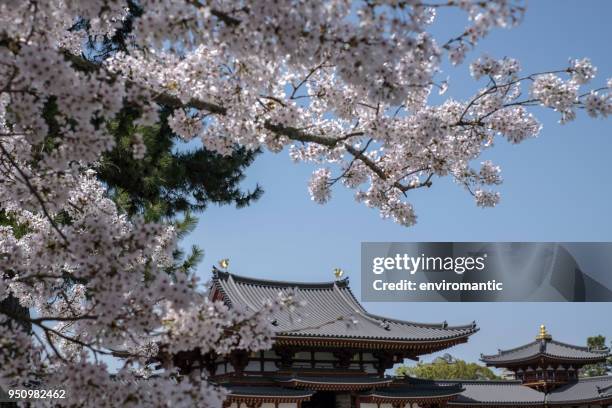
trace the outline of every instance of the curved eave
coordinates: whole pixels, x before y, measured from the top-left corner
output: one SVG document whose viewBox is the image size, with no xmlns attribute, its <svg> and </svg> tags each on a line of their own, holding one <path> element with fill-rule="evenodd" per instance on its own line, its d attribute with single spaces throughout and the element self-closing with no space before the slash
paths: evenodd
<svg viewBox="0 0 612 408">
<path fill-rule="evenodd" d="M 279 332 L 274 336 L 277 338 L 301 338 L 324 339 L 341 339 L 348 340 L 371 341 L 375 342 L 382 341 L 404 343 L 418 344 L 436 342 L 442 342 L 465 339 L 479 331 L 478 327 L 471 328 L 459 333 L 450 333 L 444 336 L 419 338 L 410 338 L 374 336 L 352 336 L 349 334 L 322 335 L 318 334 L 304 333 L 297 330 L 294 332 Z"/>
<path fill-rule="evenodd" d="M 321 391 L 353 391 L 366 390 L 375 387 L 387 387 L 392 383 L 393 379 L 368 382 L 369 381 L 339 381 L 335 382 L 331 381 L 323 381 L 309 380 L 301 378 L 290 378 L 292 379 L 280 380 L 276 380 L 277 383 L 287 386 L 303 389 Z"/>
<path fill-rule="evenodd" d="M 598 397 L 586 399 L 569 400 L 557 401 L 546 401 L 547 406 L 560 406 L 565 407 L 569 404 L 576 404 L 580 405 L 587 404 L 598 404 L 596 405 L 605 404 L 603 405 L 612 403 L 612 395 L 603 395 Z"/>
<path fill-rule="evenodd" d="M 296 288 L 294 287 L 309 289 L 331 289 L 335 286 L 342 287 L 348 287 L 349 283 L 348 277 L 339 280 L 323 282 L 309 282 L 287 281 L 268 279 L 253 278 L 219 270 L 219 269 L 213 266 L 213 282 L 221 280 L 226 280 L 231 277 L 236 283 L 243 283 L 256 286 L 261 286 L 283 288 Z"/>
<path fill-rule="evenodd" d="M 308 399 L 315 393 L 311 392 L 303 395 L 280 395 L 282 394 L 276 395 L 272 394 L 268 395 L 262 395 L 243 393 L 231 393 L 228 395 L 228 399 L 282 399 L 301 400 Z"/>
<path fill-rule="evenodd" d="M 576 357 L 558 356 L 545 353 L 540 353 L 531 356 L 514 359 L 499 360 L 489 358 L 495 356 L 483 356 L 480 360 L 488 366 L 511 365 L 534 362 L 543 358 L 549 361 L 562 362 L 583 362 L 586 364 L 590 364 L 605 361 L 610 355 L 587 357 Z"/>
<path fill-rule="evenodd" d="M 423 402 L 427 403 L 436 402 L 445 402 L 451 400 L 461 394 L 461 391 L 445 394 L 437 394 L 433 393 L 430 395 L 399 395 L 395 396 L 373 393 L 359 397 L 360 402 L 385 403 L 409 402 L 418 403 Z"/>
<path fill-rule="evenodd" d="M 414 340 L 371 338 L 333 336 L 301 335 L 277 335 L 274 339 L 275 344 L 281 346 L 299 346 L 332 347 L 364 348 L 376 350 L 387 350 L 410 351 L 421 352 L 422 354 L 440 350 L 459 344 L 467 342 L 469 336 L 474 333 L 468 333 L 454 338 L 440 339 L 424 339 Z"/>
<path fill-rule="evenodd" d="M 531 347 L 538 346 L 539 340 L 514 348 L 505 350 L 499 350 L 497 354 L 489 355 L 481 355 L 480 361 L 488 364 L 499 363 L 517 363 L 523 361 L 531 361 L 542 357 L 546 357 L 559 361 L 563 360 L 568 361 L 586 361 L 589 363 L 604 361 L 611 356 L 610 349 L 606 348 L 599 350 L 595 350 L 588 347 L 578 346 L 554 340 L 547 340 L 546 347 L 547 349 L 549 344 L 562 347 L 568 350 L 572 350 L 590 354 L 590 356 L 585 356 L 571 357 L 571 356 L 548 353 L 546 350 L 535 353 L 527 357 L 513 358 L 503 356 L 515 354 Z"/>
<path fill-rule="evenodd" d="M 465 408 L 481 406 L 488 408 L 514 407 L 533 408 L 543 408 L 543 401 L 525 402 L 485 402 L 471 401 L 467 402 L 459 401 L 449 401 L 448 405 L 455 407 L 465 407 Z"/>
<path fill-rule="evenodd" d="M 279 404 L 286 403 L 284 404 L 299 403 L 309 401 L 312 395 L 305 397 L 270 396 L 261 396 L 239 395 L 229 395 L 224 402 L 222 406 L 226 408 L 229 407 L 234 403 L 236 403 L 240 405 L 245 404 L 248 406 L 254 405 L 256 406 L 260 406 L 265 403 L 274 403 Z"/>
<path fill-rule="evenodd" d="M 307 401 L 311 398 L 314 393 L 306 390 L 302 391 L 291 390 L 291 394 L 288 394 L 281 389 L 277 390 L 262 390 L 257 387 L 252 387 L 253 392 L 245 391 L 238 391 L 230 390 L 230 392 L 227 396 L 223 406 L 227 406 L 234 402 L 238 403 L 253 404 L 259 404 L 267 402 L 280 403 L 297 403 Z"/>
<path fill-rule="evenodd" d="M 608 405 L 612 404 L 612 376 L 607 375 L 592 377 L 582 378 L 577 382 L 558 389 L 549 394 L 546 401 L 549 406 L 563 406 L 568 404 L 577 405 L 591 404 L 602 405 Z"/>
</svg>

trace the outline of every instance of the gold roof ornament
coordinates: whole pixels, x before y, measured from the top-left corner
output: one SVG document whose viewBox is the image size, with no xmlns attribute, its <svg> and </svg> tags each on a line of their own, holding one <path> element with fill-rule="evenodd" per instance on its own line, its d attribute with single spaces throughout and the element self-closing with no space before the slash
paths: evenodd
<svg viewBox="0 0 612 408">
<path fill-rule="evenodd" d="M 229 260 L 228 258 L 224 258 L 219 261 L 218 264 L 220 267 L 221 268 L 227 270 L 229 266 Z"/>
<path fill-rule="evenodd" d="M 335 268 L 334 271 L 334 275 L 336 279 L 337 280 L 341 279 L 342 275 L 343 277 L 344 271 L 340 268 Z"/>
<path fill-rule="evenodd" d="M 544 324 L 543 323 L 540 327 L 540 330 L 538 336 L 536 336 L 536 340 L 551 340 L 552 338 L 552 336 L 548 333 Z"/>
</svg>

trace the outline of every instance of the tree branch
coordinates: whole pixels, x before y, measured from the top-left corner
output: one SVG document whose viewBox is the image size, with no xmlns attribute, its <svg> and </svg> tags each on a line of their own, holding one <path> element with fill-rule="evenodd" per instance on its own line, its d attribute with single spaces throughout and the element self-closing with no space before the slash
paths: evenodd
<svg viewBox="0 0 612 408">
<path fill-rule="evenodd" d="M 52 226 L 52 227 L 60 236 L 63 240 L 65 244 L 68 244 L 68 240 L 55 221 L 47 209 L 45 201 L 31 183 L 29 177 L 25 173 L 19 166 L 15 161 L 8 151 L 7 151 L 2 143 L 0 143 L 0 150 L 10 163 L 21 176 L 24 183 L 35 197 L 39 204 L 44 215 L 48 220 Z"/>
<path fill-rule="evenodd" d="M 263 124 L 265 129 L 279 136 L 284 136 L 291 140 L 307 143 L 313 143 L 331 148 L 338 147 L 341 142 L 355 136 L 363 136 L 364 132 L 353 132 L 341 138 L 332 138 L 310 134 L 298 128 L 270 122 L 267 121 Z M 153 98 L 158 103 L 174 109 L 189 107 L 205 111 L 223 116 L 227 114 L 227 108 L 217 103 L 196 99 L 192 99 L 185 104 L 179 98 L 162 92 Z M 379 165 L 357 149 L 348 143 L 343 143 L 342 147 L 351 155 L 362 162 L 377 176 L 383 180 L 388 180 L 388 176 L 383 169 Z M 82 57 L 76 56 L 66 51 L 64 53 L 69 60 L 78 68 L 90 72 L 102 69 L 102 66 L 86 60 Z M 431 180 L 426 183 L 417 185 L 406 185 L 399 182 L 394 182 L 392 186 L 403 192 L 417 188 L 431 185 Z M 138 85 L 128 80 L 128 84 Z"/>
</svg>

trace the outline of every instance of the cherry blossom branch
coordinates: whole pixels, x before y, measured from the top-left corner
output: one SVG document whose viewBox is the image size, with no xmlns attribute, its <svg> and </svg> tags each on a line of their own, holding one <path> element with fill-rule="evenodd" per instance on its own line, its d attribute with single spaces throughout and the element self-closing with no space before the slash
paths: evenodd
<svg viewBox="0 0 612 408">
<path fill-rule="evenodd" d="M 341 147 L 355 159 L 363 163 L 375 176 L 384 181 L 388 181 L 389 175 L 386 170 L 360 150 L 353 147 L 351 143 L 343 143 L 353 137 L 363 136 L 364 132 L 358 131 L 341 138 L 334 138 L 313 134 L 299 128 L 267 120 L 262 124 L 265 129 L 280 137 L 285 137 L 290 140 L 305 143 L 312 143 L 332 149 Z M 506 96 L 511 86 L 527 80 L 535 81 L 538 77 L 560 73 L 572 73 L 571 69 L 555 70 L 541 72 L 503 82 L 496 81 L 493 75 L 487 74 L 492 85 L 479 93 L 466 104 L 460 117 L 451 127 L 485 127 L 483 120 L 503 109 L 515 106 L 528 106 L 542 101 L 538 99 L 532 99 L 520 102 L 507 103 L 486 113 L 475 119 L 466 121 L 465 117 L 482 99 L 501 90 Z M 188 107 L 206 111 L 221 116 L 226 116 L 228 112 L 227 108 L 220 104 L 193 98 L 186 104 L 182 103 L 179 99 L 165 92 L 161 92 L 156 97 L 156 101 L 172 108 L 177 109 Z M 413 172 L 406 174 L 395 174 L 396 181 L 392 182 L 391 186 L 404 194 L 412 189 L 431 186 L 434 172 L 430 173 L 425 181 L 415 182 L 408 184 L 399 182 Z M 314 73 L 321 68 L 323 64 L 319 64 L 312 69 L 300 83 L 294 89 L 289 96 L 289 100 L 296 97 L 297 88 L 301 87 Z M 278 97 L 262 95 L 261 97 L 277 103 L 283 107 L 289 106 Z M 364 102 L 362 104 L 369 107 L 378 112 L 379 108 Z M 272 111 L 264 106 L 267 111 Z"/>
<path fill-rule="evenodd" d="M 481 92 L 476 96 L 470 100 L 463 111 L 456 125 L 462 124 L 465 116 L 476 103 L 485 96 L 490 95 L 496 92 L 500 89 L 507 89 L 511 86 L 522 82 L 528 80 L 534 80 L 538 76 L 550 74 L 563 73 L 572 72 L 567 69 L 561 70 L 555 70 L 545 71 L 528 75 L 517 79 L 512 80 L 506 83 L 498 84 L 491 78 L 494 85 Z M 531 101 L 537 101 L 536 99 Z"/>
<path fill-rule="evenodd" d="M 145 357 L 133 354 L 126 351 L 107 351 L 94 347 L 92 344 L 84 342 L 74 337 L 66 335 L 57 330 L 56 330 L 42 323 L 49 320 L 66 321 L 67 319 L 62 317 L 50 318 L 32 318 L 24 315 L 20 315 L 4 310 L 0 310 L 0 313 L 14 320 L 30 323 L 40 328 L 44 332 L 49 344 L 58 356 L 61 356 L 54 343 L 50 335 L 55 335 L 65 340 L 86 348 L 90 350 L 94 353 L 112 356 L 120 356 L 125 357 L 126 355 L 130 355 L 134 357 Z"/>
<path fill-rule="evenodd" d="M 309 80 L 311 76 L 315 74 L 317 71 L 325 66 L 325 61 L 324 61 L 309 71 L 309 73 L 299 82 L 297 86 L 293 85 L 292 84 L 293 89 L 289 97 L 289 99 L 294 99 L 295 96 L 299 89 Z"/>
<path fill-rule="evenodd" d="M 282 125 L 274 124 L 266 122 L 264 126 L 267 130 L 271 131 L 280 136 L 285 136 L 291 140 L 295 141 L 316 143 L 331 148 L 335 148 L 343 139 L 335 139 L 304 133 L 299 129 Z M 360 161 L 382 180 L 388 180 L 388 176 L 384 170 L 362 152 L 348 143 L 345 143 L 341 146 L 356 159 Z M 413 189 L 423 187 L 427 187 L 431 186 L 431 181 L 415 185 L 406 185 L 394 181 L 393 186 L 403 192 Z M 352 135 L 362 135 L 360 131 Z"/>
<path fill-rule="evenodd" d="M 348 143 L 340 143 L 354 136 L 362 136 L 364 132 L 353 132 L 342 138 L 332 138 L 315 135 L 294 127 L 274 123 L 270 121 L 266 121 L 263 126 L 267 130 L 279 136 L 283 136 L 293 141 L 298 141 L 304 143 L 314 143 L 331 149 L 341 146 L 356 159 L 360 161 L 379 178 L 384 181 L 388 180 L 388 174 L 374 161 Z M 466 106 L 460 118 L 454 126 L 477 125 L 482 127 L 482 120 L 498 110 L 492 111 L 480 119 L 467 122 L 463 118 L 476 103 L 485 96 L 493 94 L 501 89 L 505 89 L 514 84 L 526 80 L 532 80 L 537 76 L 554 73 L 567 72 L 567 70 L 555 70 L 542 72 L 523 77 L 507 83 L 498 84 L 493 81 L 493 85 L 473 98 Z M 185 104 L 177 98 L 163 91 L 155 96 L 155 100 L 159 103 L 174 109 L 188 107 L 206 111 L 215 114 L 225 116 L 227 112 L 227 108 L 219 104 L 194 98 Z M 398 181 L 393 182 L 392 186 L 403 193 L 416 188 L 431 187 L 431 174 L 426 180 L 418 183 L 404 184 Z M 319 64 L 309 72 L 306 76 L 294 89 L 289 98 L 294 98 L 297 88 L 301 87 L 323 64 Z M 262 95 L 262 97 L 278 103 L 282 106 L 286 106 L 284 102 L 277 97 Z M 100 66 L 87 62 L 85 65 L 88 70 L 95 69 L 100 69 Z M 500 107 L 502 108 L 520 104 L 519 103 Z M 399 177 L 400 180 L 408 175 Z"/>
<path fill-rule="evenodd" d="M 68 244 L 68 240 L 57 224 L 54 219 L 49 212 L 46 206 L 46 203 L 38 191 L 32 184 L 28 176 L 15 161 L 10 153 L 6 149 L 2 143 L 0 143 L 0 150 L 2 153 L 17 172 L 20 174 L 23 184 L 25 184 L 29 190 L 34 196 L 38 202 L 44 215 L 48 220 L 53 228 L 63 240 L 64 244 Z"/>
</svg>

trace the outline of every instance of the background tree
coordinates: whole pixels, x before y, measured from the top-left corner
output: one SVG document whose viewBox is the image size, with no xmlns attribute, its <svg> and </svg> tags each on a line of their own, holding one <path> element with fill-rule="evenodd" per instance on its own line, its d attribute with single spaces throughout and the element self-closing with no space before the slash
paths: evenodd
<svg viewBox="0 0 612 408">
<path fill-rule="evenodd" d="M 590 377 L 606 375 L 612 371 L 612 356 L 604 362 L 596 364 L 587 365 L 582 368 L 580 375 L 584 377 Z M 592 349 L 597 350 L 603 350 L 607 349 L 606 342 L 606 337 L 601 335 L 595 335 L 587 338 L 587 346 Z"/>
<path fill-rule="evenodd" d="M 447 354 L 442 357 L 438 357 L 429 363 L 424 363 L 420 362 L 413 366 L 402 365 L 396 368 L 395 374 L 398 376 L 408 376 L 425 379 L 450 379 L 473 380 L 492 380 L 500 378 L 490 368 L 474 363 L 470 363 L 460 359 L 457 359 Z"/>
<path fill-rule="evenodd" d="M 263 190 L 257 185 L 253 191 L 241 191 L 239 183 L 244 179 L 244 171 L 253 161 L 259 151 L 249 151 L 243 148 L 236 148 L 231 155 L 225 156 L 209 151 L 201 146 L 185 148 L 177 148 L 178 137 L 172 132 L 165 121 L 168 112 L 161 112 L 159 124 L 144 128 L 134 124 L 135 118 L 128 113 L 122 112 L 116 120 L 109 124 L 110 130 L 116 137 L 116 147 L 103 156 L 98 169 L 98 176 L 107 186 L 121 209 L 131 216 L 141 214 L 150 220 L 171 219 L 177 215 L 203 211 L 209 203 L 218 204 L 234 204 L 239 208 L 248 205 L 260 196 Z M 136 133 L 142 136 L 145 149 L 143 157 L 137 160 L 133 158 L 132 145 Z"/>
</svg>

